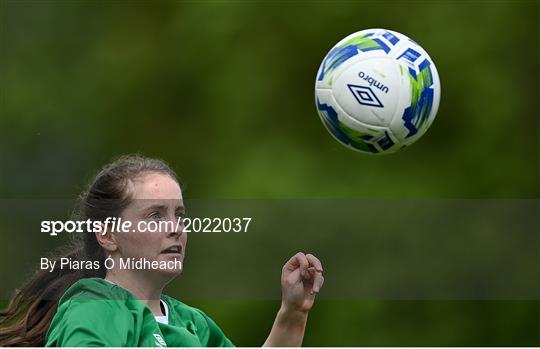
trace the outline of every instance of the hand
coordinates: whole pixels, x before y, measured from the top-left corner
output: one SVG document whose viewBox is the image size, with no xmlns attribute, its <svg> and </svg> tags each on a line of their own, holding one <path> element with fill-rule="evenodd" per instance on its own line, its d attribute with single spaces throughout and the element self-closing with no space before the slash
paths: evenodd
<svg viewBox="0 0 540 349">
<path fill-rule="evenodd" d="M 282 307 L 287 311 L 298 311 L 306 314 L 312 308 L 316 296 L 323 284 L 324 278 L 322 275 L 323 270 L 321 262 L 312 254 L 306 254 L 299 252 L 290 259 L 284 266 L 282 270 L 281 282 L 282 286 Z"/>
</svg>

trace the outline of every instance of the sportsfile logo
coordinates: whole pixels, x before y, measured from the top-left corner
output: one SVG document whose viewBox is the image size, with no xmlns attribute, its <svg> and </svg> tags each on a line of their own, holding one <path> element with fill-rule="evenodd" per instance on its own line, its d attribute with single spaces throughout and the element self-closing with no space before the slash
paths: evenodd
<svg viewBox="0 0 540 349">
<path fill-rule="evenodd" d="M 389 92 L 389 88 L 380 82 L 362 71 L 358 72 L 358 77 L 365 80 L 365 81 L 369 83 L 369 85 L 377 88 L 382 91 L 382 92 L 387 93 Z"/>
<path fill-rule="evenodd" d="M 140 221 L 134 222 L 118 217 L 108 217 L 102 221 L 96 221 L 88 219 L 84 221 L 68 220 L 69 221 L 45 220 L 41 222 L 41 233 L 47 233 L 51 236 L 58 236 L 59 233 L 96 233 L 104 235 L 109 231 L 126 233 L 133 232 L 148 232 L 153 233 L 171 231 L 182 231 L 187 233 L 194 232 L 223 232 L 227 233 L 232 232 L 246 232 L 252 220 L 252 217 L 181 217 L 174 221 Z"/>
</svg>

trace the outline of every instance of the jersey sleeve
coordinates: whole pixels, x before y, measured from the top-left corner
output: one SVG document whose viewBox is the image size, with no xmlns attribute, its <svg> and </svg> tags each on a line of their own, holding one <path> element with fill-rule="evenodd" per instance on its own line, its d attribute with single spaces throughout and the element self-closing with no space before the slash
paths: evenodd
<svg viewBox="0 0 540 349">
<path fill-rule="evenodd" d="M 61 305 L 58 310 L 56 315 L 52 322 L 47 335 L 46 346 L 67 347 L 102 347 L 106 346 L 120 347 L 128 345 L 128 336 L 132 329 L 132 324 L 129 318 L 126 318 L 125 313 L 119 311 L 113 301 L 107 300 L 71 300 Z"/>
<path fill-rule="evenodd" d="M 197 311 L 201 316 L 201 320 L 202 324 L 199 324 L 199 334 L 201 341 L 202 345 L 208 347 L 234 347 L 234 344 L 227 338 L 223 332 L 215 322 L 201 310 L 197 309 Z"/>
</svg>

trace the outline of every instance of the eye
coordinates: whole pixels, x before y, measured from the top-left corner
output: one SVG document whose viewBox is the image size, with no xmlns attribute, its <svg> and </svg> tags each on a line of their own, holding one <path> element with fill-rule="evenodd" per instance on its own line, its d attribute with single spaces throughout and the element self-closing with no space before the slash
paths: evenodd
<svg viewBox="0 0 540 349">
<path fill-rule="evenodd" d="M 153 212 L 148 215 L 149 220 L 150 219 L 161 219 L 162 217 L 160 213 L 156 211 Z"/>
<path fill-rule="evenodd" d="M 183 212 L 177 212 L 176 214 L 176 218 L 179 219 L 183 219 L 185 217 L 185 213 Z"/>
</svg>

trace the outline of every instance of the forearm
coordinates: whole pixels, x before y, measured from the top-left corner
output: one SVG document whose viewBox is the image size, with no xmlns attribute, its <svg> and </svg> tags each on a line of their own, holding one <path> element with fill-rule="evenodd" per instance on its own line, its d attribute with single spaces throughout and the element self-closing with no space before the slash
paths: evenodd
<svg viewBox="0 0 540 349">
<path fill-rule="evenodd" d="M 298 347 L 302 345 L 306 325 L 308 316 L 308 312 L 304 312 L 295 310 L 289 310 L 282 306 L 279 310 L 270 333 L 263 346 L 264 347 Z"/>
</svg>

